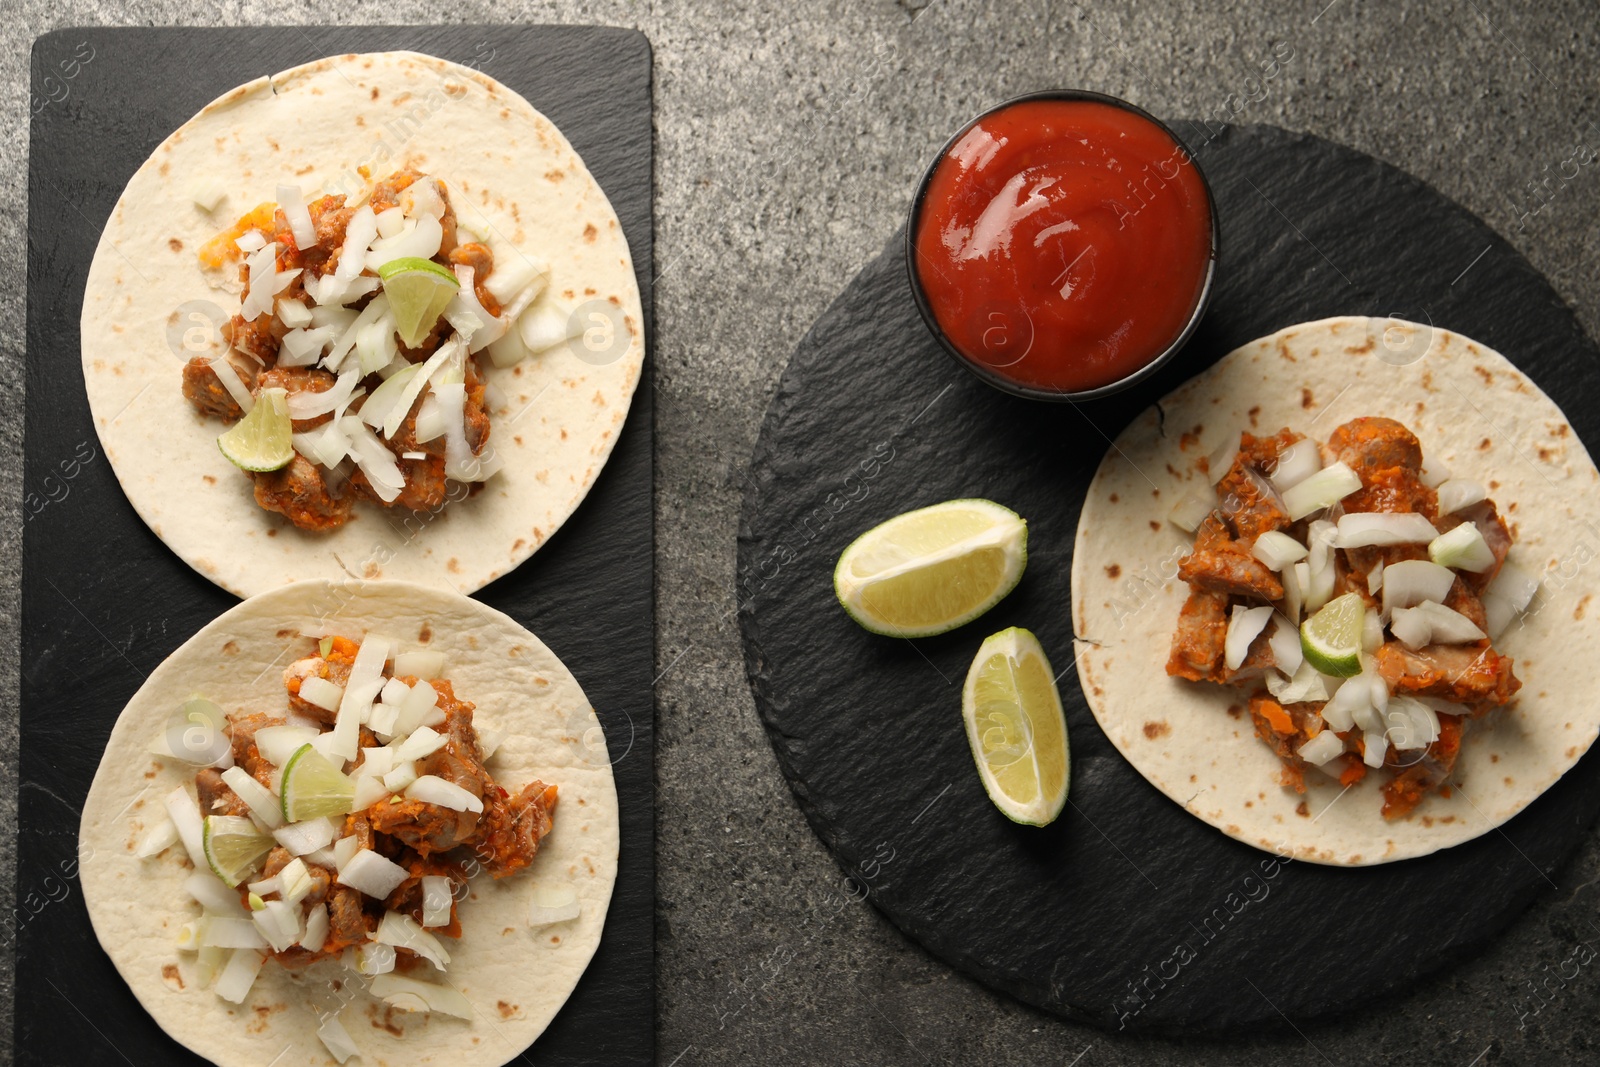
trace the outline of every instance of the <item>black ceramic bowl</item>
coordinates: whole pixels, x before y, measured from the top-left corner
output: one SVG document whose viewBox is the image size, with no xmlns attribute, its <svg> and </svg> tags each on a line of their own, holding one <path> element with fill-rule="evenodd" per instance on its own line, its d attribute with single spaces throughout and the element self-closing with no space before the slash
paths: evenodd
<svg viewBox="0 0 1600 1067">
<path fill-rule="evenodd" d="M 993 387 L 1020 397 L 1057 402 L 1089 400 L 1119 392 L 1149 377 L 1169 361 L 1185 346 L 1207 309 L 1214 285 L 1219 244 L 1219 232 L 1215 201 L 1203 171 L 1187 144 L 1168 126 L 1139 107 L 1115 97 L 1086 90 L 1050 90 L 1019 96 L 989 109 L 962 126 L 942 147 L 924 172 L 911 205 L 906 230 L 906 259 L 911 290 L 922 318 L 943 349 L 962 366 Z M 916 233 L 933 172 L 955 145 L 979 122 L 1016 104 L 1037 100 L 1063 100 L 1096 102 L 1116 107 L 1140 116 L 1164 132 L 1187 155 L 1205 191 L 1210 218 L 1211 252 L 1200 294 L 1181 333 L 1164 349 L 1136 370 L 1118 380 L 1086 390 L 1064 391 L 1030 386 L 1005 377 L 989 366 L 962 353 L 939 326 L 916 268 Z"/>
</svg>

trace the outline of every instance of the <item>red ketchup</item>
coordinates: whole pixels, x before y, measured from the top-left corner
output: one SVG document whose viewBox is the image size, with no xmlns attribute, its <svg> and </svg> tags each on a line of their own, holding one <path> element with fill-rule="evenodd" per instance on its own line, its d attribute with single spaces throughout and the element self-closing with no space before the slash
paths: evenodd
<svg viewBox="0 0 1600 1067">
<path fill-rule="evenodd" d="M 1092 389 L 1119 381 L 1159 356 L 1184 332 L 1203 293 L 1212 256 L 1211 203 L 1203 180 L 1184 149 L 1159 124 L 1122 107 L 1090 100 L 1033 99 L 1006 106 L 980 119 L 937 161 L 915 224 L 916 275 L 936 321 L 950 343 L 968 360 L 1028 389 L 1072 392 Z"/>
</svg>

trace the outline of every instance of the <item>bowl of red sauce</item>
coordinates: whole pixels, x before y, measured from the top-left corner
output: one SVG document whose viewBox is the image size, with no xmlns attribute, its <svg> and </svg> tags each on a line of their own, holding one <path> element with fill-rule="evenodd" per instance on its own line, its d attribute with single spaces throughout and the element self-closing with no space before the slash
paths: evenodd
<svg viewBox="0 0 1600 1067">
<path fill-rule="evenodd" d="M 913 200 L 907 231 L 907 259 L 913 296 L 929 329 L 958 362 L 996 388 L 1030 398 L 1079 402 L 1122 390 L 1152 374 L 1180 350 L 1202 318 L 1211 293 L 1218 245 L 1216 211 L 1206 179 L 1182 141 L 1159 120 L 1124 100 L 1088 91 L 1065 90 L 1037 93 L 1011 100 L 977 117 L 952 137 L 928 169 Z"/>
</svg>

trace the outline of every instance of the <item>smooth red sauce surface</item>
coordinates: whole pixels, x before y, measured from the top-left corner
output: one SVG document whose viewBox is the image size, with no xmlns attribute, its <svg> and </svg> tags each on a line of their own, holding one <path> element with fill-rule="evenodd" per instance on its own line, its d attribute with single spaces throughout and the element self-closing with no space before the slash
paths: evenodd
<svg viewBox="0 0 1600 1067">
<path fill-rule="evenodd" d="M 1211 257 L 1210 203 L 1202 180 L 1187 154 L 1159 125 L 1119 107 L 1093 101 L 1043 100 L 1014 104 L 978 121 L 938 163 L 930 180 L 915 234 L 917 275 L 940 328 L 965 357 L 1027 387 L 1068 391 L 1087 390 L 1119 380 L 1157 357 L 1182 333 L 1200 297 Z"/>
</svg>

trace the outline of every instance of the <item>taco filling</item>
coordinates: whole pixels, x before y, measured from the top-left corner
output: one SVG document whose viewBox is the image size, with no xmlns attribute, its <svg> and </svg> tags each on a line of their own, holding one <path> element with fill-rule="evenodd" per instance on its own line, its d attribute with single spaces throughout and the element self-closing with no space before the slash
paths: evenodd
<svg viewBox="0 0 1600 1067">
<path fill-rule="evenodd" d="M 1507 561 L 1515 536 L 1484 486 L 1425 463 L 1421 442 L 1406 426 L 1389 418 L 1363 417 L 1344 423 L 1321 444 L 1288 428 L 1261 438 L 1246 431 L 1203 464 L 1214 488 L 1180 502 L 1171 520 L 1195 536 L 1193 551 L 1178 561 L 1178 576 L 1189 585 L 1166 667 L 1168 675 L 1240 688 L 1258 737 L 1282 760 L 1282 784 L 1304 794 L 1310 768 L 1350 786 L 1374 770 L 1386 775 L 1381 813 L 1389 820 L 1405 817 L 1432 791 L 1449 796 L 1452 770 L 1474 723 L 1510 703 L 1520 687 L 1511 659 L 1497 652 L 1492 643 L 1528 605 L 1539 582 Z"/>
<path fill-rule="evenodd" d="M 369 634 L 362 642 L 331 636 L 283 671 L 286 699 L 278 709 L 224 714 L 214 704 L 197 698 L 184 707 L 188 722 L 220 728 L 215 760 L 195 775 L 193 794 L 181 785 L 164 799 L 169 819 L 151 831 L 137 852 L 150 856 L 181 843 L 197 868 L 183 886 L 202 910 L 179 931 L 179 949 L 196 954 L 197 971 L 219 998 L 242 1004 L 264 964 L 298 971 L 319 960 L 342 961 L 359 985 L 390 1007 L 471 1018 L 472 1008 L 448 979 L 453 943 L 472 919 L 467 882 L 482 873 L 504 879 L 530 866 L 553 825 L 558 787 L 535 779 L 511 791 L 497 783 L 488 767 L 501 738 L 474 725 L 473 708 L 443 675 L 443 655 L 423 650 L 396 655 L 392 642 Z M 534 925 L 576 917 L 577 896 L 541 886 L 529 917 Z M 359 1051 L 334 1017 L 318 1033 L 340 1063 Z M 166 738 L 151 750 L 171 749 Z"/>
<path fill-rule="evenodd" d="M 242 306 L 222 331 L 228 347 L 221 357 L 194 357 L 183 367 L 181 392 L 201 415 L 235 426 L 218 440 L 224 454 L 253 479 L 255 502 L 305 530 L 330 531 L 349 521 L 355 503 L 435 512 L 457 496 L 476 491 L 503 465 L 490 446 L 489 389 L 478 357 L 485 352 L 500 367 L 566 338 L 537 315 L 518 320 L 548 284 L 548 266 L 535 257 L 510 249 L 513 262 L 500 264 L 488 246 L 458 224 L 448 187 L 434 177 L 403 168 L 354 199 L 328 194 L 306 204 L 297 185 L 278 186 L 279 203 L 262 203 L 199 249 L 199 261 L 206 271 L 237 272 Z"/>
</svg>

